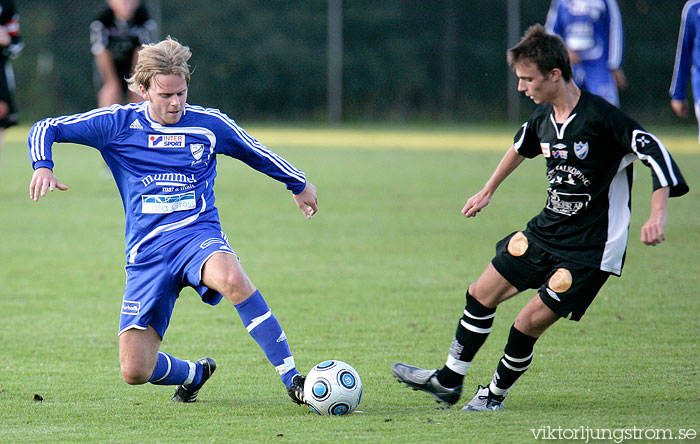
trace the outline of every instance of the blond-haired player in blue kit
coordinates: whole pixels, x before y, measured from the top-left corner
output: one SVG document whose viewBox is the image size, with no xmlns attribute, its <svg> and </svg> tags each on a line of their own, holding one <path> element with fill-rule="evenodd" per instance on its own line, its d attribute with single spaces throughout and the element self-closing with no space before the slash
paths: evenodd
<svg viewBox="0 0 700 444">
<path fill-rule="evenodd" d="M 126 219 L 126 266 L 127 278 L 120 318 L 119 339 L 121 374 L 127 384 L 177 385 L 173 402 L 195 402 L 202 386 L 216 369 L 215 360 L 207 357 L 194 362 L 178 359 L 160 350 L 176 299 L 184 286 L 194 287 L 204 302 L 215 305 L 224 297 L 234 304 L 246 328 L 262 349 L 279 374 L 293 402 L 303 404 L 303 376 L 297 370 L 284 332 L 262 296 L 247 276 L 221 228 L 213 191 L 218 154 L 233 157 L 285 184 L 307 219 L 318 211 L 317 191 L 301 171 L 251 137 L 230 118 L 217 110 L 186 104 L 190 77 L 190 49 L 169 38 L 141 49 L 129 86 L 145 100 L 141 103 L 100 108 L 81 114 L 45 119 L 33 125 L 28 138 L 29 153 L 34 171 L 30 184 L 30 198 L 37 201 L 49 191 L 69 189 L 53 175 L 53 142 L 67 142 L 87 145 L 98 149 L 112 173 L 122 198 Z"/>
</svg>

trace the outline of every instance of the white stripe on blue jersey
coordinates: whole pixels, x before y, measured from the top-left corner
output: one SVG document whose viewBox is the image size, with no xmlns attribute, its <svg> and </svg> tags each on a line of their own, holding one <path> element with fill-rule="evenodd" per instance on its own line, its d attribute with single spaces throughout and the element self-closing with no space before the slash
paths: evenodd
<svg viewBox="0 0 700 444">
<path fill-rule="evenodd" d="M 305 177 L 303 173 L 295 168 L 285 160 L 273 152 L 268 149 L 259 142 L 253 138 L 244 130 L 240 127 L 230 118 L 218 110 L 189 105 L 187 109 L 192 112 L 200 112 L 204 114 L 213 116 L 220 119 L 245 141 L 250 148 L 257 151 L 262 155 L 266 157 L 281 169 L 291 176 L 297 178 L 301 181 L 305 181 Z"/>
<path fill-rule="evenodd" d="M 623 56 L 623 45 L 624 47 L 622 20 L 620 11 L 616 1 L 614 0 L 608 0 L 609 30 L 608 67 L 611 69 L 619 69 L 622 64 Z"/>
<path fill-rule="evenodd" d="M 700 45 L 695 45 L 696 34 L 700 26 L 700 16 L 697 12 L 700 7 L 700 0 L 691 0 L 686 3 L 682 11 L 678 39 L 675 56 L 674 67 L 671 84 L 669 91 L 671 98 L 677 100 L 684 100 L 686 97 L 686 89 L 690 76 L 691 66 L 700 66 Z"/>
<path fill-rule="evenodd" d="M 145 235 L 139 242 L 129 249 L 128 258 L 128 263 L 134 263 L 140 246 L 147 241 L 161 233 L 176 230 L 195 222 L 199 217 L 199 215 L 205 211 L 207 206 L 203 195 L 202 197 L 202 208 L 198 213 L 190 216 L 183 220 L 169 224 L 159 225 L 150 232 Z"/>
<path fill-rule="evenodd" d="M 610 69 L 619 69 L 622 65 L 624 42 L 624 35 L 621 14 L 616 0 L 599 0 L 595 2 L 586 2 L 582 3 L 575 0 L 553 0 L 548 11 L 545 23 L 545 29 L 548 33 L 559 35 L 566 44 L 571 46 L 572 42 L 588 42 L 581 48 L 571 48 L 577 51 L 583 61 L 594 64 L 605 64 Z"/>
<path fill-rule="evenodd" d="M 217 153 L 241 160 L 251 167 L 283 183 L 294 193 L 302 192 L 306 185 L 305 174 L 252 137 L 227 116 L 218 110 L 187 105 L 179 122 L 172 125 L 160 125 L 149 117 L 148 102 L 138 104 L 115 105 L 78 114 L 44 119 L 33 126 L 28 136 L 29 154 L 33 168 L 53 167 L 52 145 L 56 142 L 77 143 L 97 148 L 112 172 L 121 196 L 126 218 L 126 246 L 127 260 L 133 262 L 137 254 L 158 236 L 176 232 L 196 223 L 210 222 L 219 225 L 213 190 L 216 173 Z"/>
<path fill-rule="evenodd" d="M 46 160 L 46 150 L 45 139 L 46 131 L 49 126 L 56 126 L 60 124 L 68 125 L 85 121 L 104 114 L 115 114 L 121 107 L 118 105 L 91 110 L 85 113 L 55 118 L 48 118 L 43 120 L 35 125 L 30 132 L 30 137 L 34 143 L 30 143 L 30 149 L 33 144 L 35 149 L 31 150 L 33 163 L 39 160 Z M 127 108 L 140 107 L 143 105 L 132 104 L 123 106 Z"/>
</svg>

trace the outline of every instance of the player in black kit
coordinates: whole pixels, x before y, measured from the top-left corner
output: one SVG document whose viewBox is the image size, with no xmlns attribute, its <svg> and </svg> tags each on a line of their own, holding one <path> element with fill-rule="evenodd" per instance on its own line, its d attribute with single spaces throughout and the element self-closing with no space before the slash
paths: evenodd
<svg viewBox="0 0 700 444">
<path fill-rule="evenodd" d="M 140 0 L 107 0 L 107 6 L 91 24 L 90 29 L 91 50 L 94 56 L 101 83 L 98 93 L 98 107 L 105 107 L 116 103 L 141 102 L 142 98 L 129 90 L 125 79 L 131 75 L 131 71 L 136 61 L 136 55 L 142 45 L 152 43 L 156 37 L 156 23 L 150 17 Z"/>
<path fill-rule="evenodd" d="M 538 289 L 538 293 L 528 302 L 515 319 L 502 357 L 490 385 L 478 387 L 475 397 L 463 407 L 462 411 L 494 411 L 502 408 L 505 395 L 532 362 L 534 344 L 542 333 L 560 318 L 580 319 L 611 273 L 620 276 L 624 260 L 630 221 L 630 197 L 633 175 L 632 164 L 637 158 L 651 169 L 653 181 L 650 217 L 641 229 L 641 241 L 648 246 L 663 242 L 668 197 L 684 195 L 689 190 L 677 166 L 662 143 L 624 113 L 600 97 L 579 89 L 573 81 L 571 67 L 566 48 L 560 38 L 546 33 L 541 25 L 534 25 L 527 30 L 522 40 L 508 51 L 508 61 L 519 80 L 518 89 L 540 106 L 516 134 L 512 147 L 508 150 L 484 188 L 468 200 L 462 211 L 466 217 L 473 217 L 488 205 L 499 184 L 526 159 L 544 155 L 549 184 L 547 204 L 539 214 L 529 221 L 525 230 L 512 233 L 498 243 L 495 256 L 480 277 L 467 290 L 464 314 L 460 320 L 445 366 L 441 369 L 430 370 L 399 363 L 391 368 L 395 378 L 413 388 L 428 392 L 441 402 L 455 404 L 461 395 L 463 378 L 472 360 L 490 332 L 497 305 L 527 289 Z"/>
<path fill-rule="evenodd" d="M 16 10 L 15 5 L 13 0 L 0 0 L 0 149 L 2 145 L 2 132 L 7 128 L 18 124 L 18 118 L 13 97 L 14 96 L 15 84 L 13 71 L 11 63 L 11 59 L 17 57 L 23 48 L 23 44 L 20 36 L 19 15 Z"/>
</svg>

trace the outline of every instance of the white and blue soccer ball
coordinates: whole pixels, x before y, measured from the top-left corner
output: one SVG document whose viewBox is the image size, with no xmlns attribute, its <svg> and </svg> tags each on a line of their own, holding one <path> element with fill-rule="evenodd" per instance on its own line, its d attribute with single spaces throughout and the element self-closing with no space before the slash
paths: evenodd
<svg viewBox="0 0 700 444">
<path fill-rule="evenodd" d="M 320 415 L 343 415 L 351 413 L 359 405 L 362 395 L 362 383 L 359 375 L 355 369 L 347 363 L 336 360 L 328 360 L 318 364 L 311 369 L 306 377 L 304 388 L 305 401 L 311 410 Z"/>
</svg>

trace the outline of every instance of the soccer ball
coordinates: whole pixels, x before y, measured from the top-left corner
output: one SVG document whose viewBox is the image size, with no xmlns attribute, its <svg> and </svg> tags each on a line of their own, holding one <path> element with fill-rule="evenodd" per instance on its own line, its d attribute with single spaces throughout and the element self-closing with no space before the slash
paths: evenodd
<svg viewBox="0 0 700 444">
<path fill-rule="evenodd" d="M 318 364 L 311 369 L 306 377 L 304 388 L 304 397 L 310 409 L 320 415 L 342 415 L 351 413 L 359 404 L 362 396 L 362 383 L 359 375 L 353 367 L 344 362 L 336 360 L 328 360 Z"/>
</svg>

